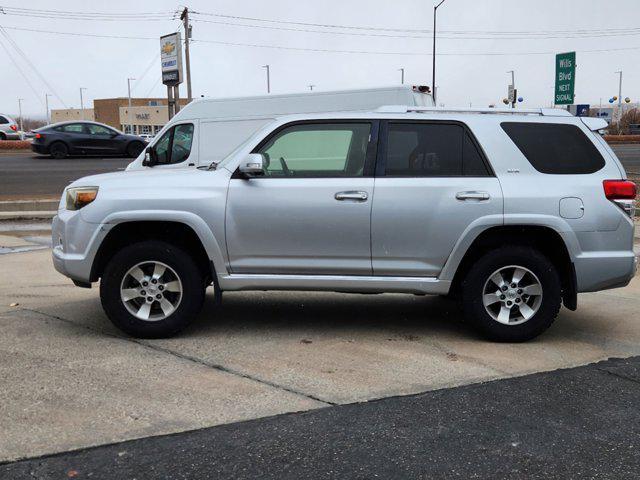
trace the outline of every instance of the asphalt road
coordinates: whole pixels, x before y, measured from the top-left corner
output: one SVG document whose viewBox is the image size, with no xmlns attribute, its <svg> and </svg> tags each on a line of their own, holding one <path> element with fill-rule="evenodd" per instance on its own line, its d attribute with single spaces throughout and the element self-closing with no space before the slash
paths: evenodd
<svg viewBox="0 0 640 480">
<path fill-rule="evenodd" d="M 132 160 L 131 158 L 113 158 L 77 157 L 58 160 L 45 156 L 35 155 L 29 152 L 19 153 L 0 153 L 0 200 L 31 198 L 59 197 L 66 186 L 73 180 L 92 174 L 111 172 L 124 169 Z"/>
<path fill-rule="evenodd" d="M 638 478 L 640 462 L 640 357 L 623 360 L 611 360 L 581 367 L 376 401 L 331 407 L 304 413 L 294 413 L 165 436 L 153 437 L 0 465 L 0 477 L 15 479 L 99 478 L 104 479 L 267 479 L 480 478 L 484 479 L 521 478 Z"/>
<path fill-rule="evenodd" d="M 87 175 L 116 171 L 124 168 L 131 162 L 131 158 L 72 158 L 61 160 L 55 160 L 45 156 L 37 156 L 27 152 L 19 154 L 5 153 L 0 154 L 0 200 L 40 197 L 58 197 L 66 185 L 74 180 Z M 613 148 L 629 173 L 640 173 L 640 144 L 632 145 L 614 145 Z"/>
</svg>

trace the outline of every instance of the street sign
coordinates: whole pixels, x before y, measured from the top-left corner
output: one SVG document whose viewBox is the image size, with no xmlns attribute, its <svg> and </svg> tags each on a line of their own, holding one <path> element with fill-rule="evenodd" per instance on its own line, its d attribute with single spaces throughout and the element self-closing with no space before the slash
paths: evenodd
<svg viewBox="0 0 640 480">
<path fill-rule="evenodd" d="M 588 104 L 580 104 L 576 105 L 576 116 L 580 117 L 585 116 L 583 117 L 588 117 L 590 113 L 590 105 Z"/>
<path fill-rule="evenodd" d="M 575 52 L 561 53 L 556 55 L 555 66 L 555 88 L 554 103 L 557 105 L 564 105 L 573 104 L 574 100 L 576 55 Z"/>
<path fill-rule="evenodd" d="M 178 32 L 160 37 L 161 55 L 161 62 L 162 80 L 163 84 L 170 86 L 174 86 L 182 83 L 182 48 L 181 33 Z"/>
</svg>

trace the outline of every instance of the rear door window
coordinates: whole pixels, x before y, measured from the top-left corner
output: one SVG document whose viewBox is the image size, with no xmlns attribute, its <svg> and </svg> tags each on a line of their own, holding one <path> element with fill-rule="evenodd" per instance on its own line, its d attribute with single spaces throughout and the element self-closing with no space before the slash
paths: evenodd
<svg viewBox="0 0 640 480">
<path fill-rule="evenodd" d="M 85 133 L 84 126 L 83 124 L 69 124 L 61 127 L 61 130 L 66 133 Z"/>
<path fill-rule="evenodd" d="M 8 124 L 9 122 L 6 118 L 0 115 L 0 124 Z"/>
<path fill-rule="evenodd" d="M 463 125 L 454 123 L 422 122 L 404 123 L 395 122 L 389 123 L 387 142 L 385 176 L 415 177 L 448 177 L 471 176 L 488 176 L 490 173 L 476 145 L 468 132 Z"/>
<path fill-rule="evenodd" d="M 501 127 L 535 169 L 541 173 L 550 174 L 589 174 L 597 171 L 604 167 L 605 161 L 595 146 L 582 130 L 575 125 L 546 123 L 510 122 L 502 122 Z"/>
</svg>

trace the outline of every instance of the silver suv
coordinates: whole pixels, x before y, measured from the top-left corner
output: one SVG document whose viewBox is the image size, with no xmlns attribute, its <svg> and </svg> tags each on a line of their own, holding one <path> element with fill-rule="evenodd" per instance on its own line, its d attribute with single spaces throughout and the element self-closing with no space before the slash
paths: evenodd
<svg viewBox="0 0 640 480">
<path fill-rule="evenodd" d="M 4 114 L 0 114 L 0 140 L 19 140 L 20 136 L 17 123 L 9 116 Z"/>
<path fill-rule="evenodd" d="M 188 167 L 194 154 L 207 155 L 199 135 L 200 120 L 183 117 L 167 126 L 145 153 L 146 169 L 84 177 L 65 189 L 53 226 L 53 258 L 56 269 L 84 288 L 99 280 L 102 304 L 109 318 L 122 330 L 136 337 L 167 337 L 185 328 L 198 315 L 208 286 L 212 286 L 218 302 L 222 292 L 237 290 L 320 290 L 336 292 L 434 294 L 458 298 L 467 319 L 489 338 L 500 341 L 526 341 L 550 327 L 562 305 L 575 311 L 578 293 L 620 287 L 628 284 L 637 269 L 633 246 L 635 184 L 629 181 L 619 160 L 595 130 L 603 127 L 602 120 L 577 118 L 558 110 L 504 111 L 462 111 L 394 106 L 367 113 L 344 113 L 284 116 L 260 130 L 222 161 L 203 168 Z M 186 168 L 161 168 L 178 162 Z"/>
</svg>

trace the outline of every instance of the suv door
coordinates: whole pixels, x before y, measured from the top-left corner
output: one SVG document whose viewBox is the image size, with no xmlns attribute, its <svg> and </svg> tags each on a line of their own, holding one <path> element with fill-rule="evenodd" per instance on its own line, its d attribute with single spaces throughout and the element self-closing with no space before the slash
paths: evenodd
<svg viewBox="0 0 640 480">
<path fill-rule="evenodd" d="M 458 122 L 432 121 L 384 121 L 381 126 L 381 139 L 376 170 L 375 193 L 372 210 L 372 262 L 374 275 L 423 276 L 438 276 L 457 241 L 468 226 L 481 217 L 503 214 L 503 201 L 501 187 L 481 149 L 466 125 Z"/>
<path fill-rule="evenodd" d="M 370 222 L 377 123 L 365 120 L 352 121 L 337 120 L 333 121 L 301 122 L 286 125 L 269 135 L 253 152 L 264 154 L 266 167 L 264 177 L 243 178 L 238 171 L 231 177 L 228 196 L 226 218 L 226 240 L 231 270 L 235 273 L 306 274 L 371 274 Z"/>
</svg>

